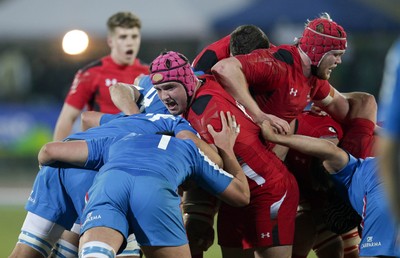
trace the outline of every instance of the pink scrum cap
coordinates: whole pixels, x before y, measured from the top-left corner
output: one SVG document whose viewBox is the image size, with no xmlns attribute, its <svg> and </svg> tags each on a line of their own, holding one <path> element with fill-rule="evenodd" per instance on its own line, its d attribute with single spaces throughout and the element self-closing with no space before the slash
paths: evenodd
<svg viewBox="0 0 400 258">
<path fill-rule="evenodd" d="M 347 46 L 346 33 L 342 27 L 335 22 L 331 20 L 328 14 L 325 15 L 328 17 L 323 17 L 315 19 L 309 22 L 306 26 L 302 36 L 299 41 L 299 45 L 302 51 L 306 53 L 309 58 L 311 59 L 312 65 L 319 66 L 321 61 L 325 55 L 329 52 L 333 50 L 345 50 Z"/>
<path fill-rule="evenodd" d="M 150 77 L 153 84 L 154 85 L 160 84 L 168 82 L 177 82 L 183 84 L 187 91 L 189 97 L 193 95 L 197 82 L 197 78 L 194 74 L 189 63 L 188 59 L 183 55 L 177 52 L 170 51 L 161 54 L 155 59 L 153 61 L 150 66 Z"/>
</svg>

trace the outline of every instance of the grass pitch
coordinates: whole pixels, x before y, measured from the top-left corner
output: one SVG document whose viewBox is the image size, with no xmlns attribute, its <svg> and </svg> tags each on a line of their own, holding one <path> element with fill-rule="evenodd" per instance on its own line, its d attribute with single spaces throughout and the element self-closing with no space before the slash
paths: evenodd
<svg viewBox="0 0 400 258">
<path fill-rule="evenodd" d="M 20 232 L 20 229 L 24 220 L 26 213 L 23 206 L 0 206 L 0 257 L 8 257 L 15 245 L 17 241 L 18 236 Z M 207 252 L 204 256 L 206 258 L 217 258 L 221 257 L 221 253 L 218 245 L 214 243 L 214 244 Z M 315 254 L 310 254 L 307 258 L 316 258 Z"/>
</svg>

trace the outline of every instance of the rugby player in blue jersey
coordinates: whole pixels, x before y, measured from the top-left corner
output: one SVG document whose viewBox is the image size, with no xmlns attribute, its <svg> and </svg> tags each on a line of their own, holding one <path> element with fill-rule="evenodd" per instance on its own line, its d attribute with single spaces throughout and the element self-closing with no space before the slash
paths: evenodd
<svg viewBox="0 0 400 258">
<path fill-rule="evenodd" d="M 59 164 L 55 166 L 42 166 L 35 180 L 31 194 L 26 204 L 27 216 L 21 230 L 17 244 L 10 257 L 27 257 L 31 258 L 47 257 L 50 251 L 64 229 L 71 229 L 75 220 L 80 216 L 84 206 L 85 195 L 91 185 L 97 170 L 72 167 Z M 99 138 L 105 136 L 115 136 L 134 132 L 138 134 L 154 134 L 162 132 L 169 132 L 181 138 L 190 138 L 194 141 L 217 163 L 222 164 L 220 157 L 212 152 L 208 145 L 197 138 L 196 133 L 185 119 L 171 115 L 155 114 L 138 114 L 113 120 L 101 126 L 82 132 L 70 135 L 65 141 Z M 55 257 L 77 257 L 77 246 L 65 241 L 60 241 L 54 252 Z M 73 227 L 74 232 L 79 233 L 79 221 Z M 131 250 L 137 257 L 139 249 Z"/>
<path fill-rule="evenodd" d="M 393 211 L 396 215 L 398 222 L 400 221 L 400 169 L 399 165 L 400 143 L 400 89 L 400 38 L 398 38 L 392 46 L 387 54 L 383 80 L 380 95 L 380 104 L 383 111 L 382 114 L 382 118 L 384 122 L 384 127 L 381 144 L 381 162 L 382 174 L 384 178 L 386 187 L 390 198 Z"/>
<path fill-rule="evenodd" d="M 223 160 L 225 169 L 228 173 L 221 169 L 199 150 L 191 140 L 181 140 L 167 135 L 140 135 L 133 133 L 123 137 L 110 137 L 98 138 L 84 141 L 54 142 L 45 145 L 39 154 L 39 161 L 43 164 L 49 164 L 56 161 L 66 162 L 80 166 L 97 167 L 104 162 L 89 192 L 89 200 L 83 214 L 82 235 L 80 243 L 80 257 L 114 257 L 126 240 L 129 233 L 134 233 L 146 257 L 173 257 L 190 258 L 191 256 L 179 206 L 180 198 L 177 192 L 179 186 L 187 180 L 191 179 L 211 193 L 233 206 L 243 206 L 248 204 L 250 199 L 250 193 L 246 177 L 236 159 L 233 149 L 236 138 L 240 131 L 234 116 L 220 112 L 222 127 L 221 132 L 215 132 L 212 126 L 208 127 Z"/>
</svg>

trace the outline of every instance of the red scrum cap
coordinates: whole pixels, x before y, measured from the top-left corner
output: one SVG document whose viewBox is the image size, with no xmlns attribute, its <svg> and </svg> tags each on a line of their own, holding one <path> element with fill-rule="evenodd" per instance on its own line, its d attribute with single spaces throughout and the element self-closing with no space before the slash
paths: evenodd
<svg viewBox="0 0 400 258">
<path fill-rule="evenodd" d="M 346 33 L 342 27 L 332 20 L 328 14 L 324 13 L 321 17 L 313 20 L 309 22 L 306 26 L 302 36 L 299 41 L 299 45 L 302 51 L 304 51 L 311 60 L 312 65 L 319 66 L 321 61 L 326 54 L 333 50 L 345 50 L 347 46 Z"/>
<path fill-rule="evenodd" d="M 168 82 L 177 82 L 182 84 L 185 88 L 189 97 L 193 95 L 197 82 L 197 78 L 191 68 L 188 59 L 183 55 L 177 52 L 171 51 L 160 54 L 156 59 L 154 59 L 150 66 L 150 77 L 153 84 L 154 85 L 160 84 Z"/>
</svg>

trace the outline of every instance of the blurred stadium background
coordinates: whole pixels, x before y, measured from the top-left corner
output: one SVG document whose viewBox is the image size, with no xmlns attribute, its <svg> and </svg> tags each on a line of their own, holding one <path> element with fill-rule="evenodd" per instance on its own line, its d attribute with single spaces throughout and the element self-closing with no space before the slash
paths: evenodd
<svg viewBox="0 0 400 258">
<path fill-rule="evenodd" d="M 195 1 L 176 0 L 164 1 L 151 0 L 141 1 L 121 0 L 117 1 L 95 0 L 78 1 L 24 0 L 0 0 L 0 216 L 0 257 L 7 257 L 15 242 L 24 216 L 23 205 L 30 192 L 30 188 L 37 171 L 37 153 L 42 144 L 51 140 L 54 125 L 75 72 L 82 66 L 95 59 L 110 52 L 106 44 L 106 19 L 115 12 L 125 10 L 135 12 L 142 20 L 142 41 L 139 58 L 148 63 L 164 50 L 175 50 L 183 53 L 191 60 L 206 45 L 228 34 L 237 26 L 243 24 L 254 24 L 262 28 L 274 44 L 291 44 L 295 36 L 300 37 L 307 18 L 315 18 L 320 12 L 329 12 L 332 18 L 344 27 L 348 34 L 348 49 L 342 63 L 332 76 L 331 82 L 341 91 L 366 91 L 378 97 L 380 87 L 385 56 L 389 47 L 399 34 L 400 28 L 400 2 L 396 0 L 375 1 L 371 0 L 299 0 L 233 0 L 215 1 L 211 0 Z M 72 56 L 64 53 L 61 46 L 62 38 L 66 32 L 74 29 L 84 30 L 89 36 L 89 47 L 83 54 Z M 208 257 L 219 257 L 218 251 L 213 250 Z"/>
</svg>

